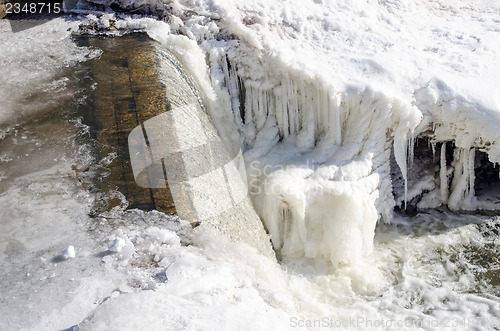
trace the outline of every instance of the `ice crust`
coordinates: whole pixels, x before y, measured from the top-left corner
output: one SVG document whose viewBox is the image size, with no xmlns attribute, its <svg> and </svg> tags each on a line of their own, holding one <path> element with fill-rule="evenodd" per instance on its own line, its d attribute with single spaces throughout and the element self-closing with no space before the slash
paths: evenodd
<svg viewBox="0 0 500 331">
<path fill-rule="evenodd" d="M 61 100 L 66 100 L 72 95 L 69 84 L 70 80 L 64 70 L 82 60 L 95 58 L 101 53 L 97 50 L 93 50 L 76 46 L 70 38 L 72 32 L 78 30 L 78 22 L 59 19 L 16 33 L 12 33 L 8 20 L 1 20 L 0 25 L 0 45 L 4 46 L 0 60 L 0 99 L 4 101 L 0 102 L 0 127 L 9 126 L 33 117 L 34 115 L 42 113 Z"/>
</svg>

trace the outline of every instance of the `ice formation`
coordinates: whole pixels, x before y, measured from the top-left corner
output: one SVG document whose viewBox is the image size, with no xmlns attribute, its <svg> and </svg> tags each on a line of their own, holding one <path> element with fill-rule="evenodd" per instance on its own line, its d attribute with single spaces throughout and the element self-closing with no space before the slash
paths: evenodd
<svg viewBox="0 0 500 331">
<path fill-rule="evenodd" d="M 368 88 L 363 90 L 349 87 L 342 94 L 317 83 L 303 79 L 283 70 L 273 71 L 273 64 L 268 64 L 265 80 L 267 84 L 256 83 L 238 75 L 235 61 L 222 57 L 221 68 L 225 75 L 225 85 L 230 87 L 231 98 L 235 115 L 247 151 L 245 155 L 248 165 L 250 190 L 254 203 L 271 235 L 275 249 L 289 257 L 305 256 L 311 258 L 323 258 L 335 264 L 353 262 L 371 251 L 375 225 L 380 213 L 390 220 L 393 204 L 389 164 L 390 151 L 394 141 L 397 158 L 402 167 L 406 166 L 406 141 L 420 119 L 420 113 L 400 101 Z"/>
<path fill-rule="evenodd" d="M 209 57 L 212 82 L 219 91 L 219 99 L 228 101 L 218 109 L 232 115 L 240 134 L 247 164 L 250 192 L 257 210 L 271 236 L 275 249 L 282 255 L 325 259 L 335 264 L 352 262 L 371 252 L 375 225 L 381 213 L 389 220 L 394 205 L 388 160 L 393 142 L 398 153 L 396 158 L 404 167 L 406 160 L 406 146 L 409 135 L 419 122 L 421 113 L 396 98 L 392 98 L 370 88 L 347 87 L 345 91 L 338 93 L 326 84 L 314 81 L 272 59 L 267 63 L 253 59 L 252 50 L 237 44 L 229 49 L 212 50 Z M 178 52 L 187 53 L 175 38 L 167 38 L 168 42 L 174 42 Z M 150 34 L 161 40 L 161 33 L 154 29 Z M 231 57 L 233 51 L 238 56 Z"/>
<path fill-rule="evenodd" d="M 467 99 L 455 93 L 443 81 L 432 81 L 424 88 L 416 91 L 415 95 L 417 106 L 424 112 L 427 122 L 419 130 L 422 136 L 429 137 L 434 144 L 441 143 L 441 149 L 439 157 L 439 173 L 436 178 L 437 186 L 440 191 L 440 202 L 447 205 L 451 210 L 475 210 L 479 209 L 492 210 L 499 208 L 497 202 L 498 198 L 493 195 L 497 193 L 492 190 L 482 197 L 477 197 L 475 190 L 475 173 L 477 166 L 475 162 L 477 152 L 486 153 L 488 157 L 488 161 L 494 165 L 500 161 L 500 147 L 498 143 L 500 124 L 497 107 L 492 109 L 477 101 Z M 448 145 L 453 145 L 453 154 L 450 160 L 446 150 Z"/>
<path fill-rule="evenodd" d="M 61 255 L 62 259 L 66 260 L 72 258 L 74 258 L 76 255 L 75 251 L 75 247 L 71 245 L 66 248 L 66 249 L 62 251 Z"/>
<path fill-rule="evenodd" d="M 414 38 L 416 32 L 404 24 L 410 23 L 432 35 L 435 41 L 447 44 L 468 57 L 469 46 L 476 43 L 475 55 L 486 60 L 484 66 L 489 65 L 488 46 L 493 47 L 493 35 L 485 35 L 479 42 L 472 33 L 467 34 L 448 13 L 457 10 L 451 5 L 440 13 L 431 7 L 421 8 L 419 3 L 368 5 L 354 4 L 353 10 L 364 20 L 350 22 L 367 34 L 359 40 L 334 21 L 343 19 L 336 14 L 345 10 L 340 4 L 316 4 L 300 10 L 292 5 L 284 10 L 259 0 L 242 4 L 235 2 L 171 2 L 168 24 L 149 25 L 147 29 L 152 37 L 177 49 L 180 58 L 197 68 L 197 73 L 208 71 L 212 87 L 206 88 L 208 94 L 216 94 L 209 111 L 219 131 L 228 130 L 232 121 L 238 130 L 247 165 L 250 194 L 278 253 L 286 257 L 303 257 L 324 259 L 334 264 L 354 262 L 371 251 L 375 226 L 379 218 L 390 222 L 395 204 L 423 208 L 445 204 L 451 209 L 498 209 L 491 197 L 480 201 L 474 195 L 474 151 L 478 149 L 488 154 L 490 163 L 500 161 L 498 102 L 495 97 L 469 87 L 470 83 L 455 77 L 468 73 L 476 79 L 491 80 L 493 76 L 484 67 L 462 68 L 456 62 L 436 64 L 436 75 L 447 78 L 447 84 L 423 69 L 428 65 L 429 45 L 421 45 Z M 429 138 L 433 146 L 443 145 L 438 172 L 425 171 L 426 177 L 411 181 L 420 171 L 413 166 L 415 140 L 420 137 Z M 417 7 L 431 17 L 448 22 L 456 40 L 450 40 L 443 31 L 421 26 L 411 14 Z M 391 156 L 397 165 L 404 184 L 400 193 L 395 190 Z M 446 160 L 446 143 L 455 147 L 453 160 Z M 403 44 L 425 55 L 413 58 Z M 197 51 L 190 55 L 181 44 L 190 43 Z M 387 35 L 394 44 L 379 40 L 375 32 Z M 444 48 L 433 48 L 433 52 L 443 56 Z M 293 39 L 300 40 L 303 47 L 293 47 Z M 392 34 L 390 26 L 397 26 L 400 34 Z M 482 24 L 473 21 L 474 29 L 483 28 Z M 208 63 L 204 68 L 199 49 Z M 472 39 L 467 45 L 460 41 L 465 38 Z M 316 25 L 318 19 L 323 21 L 321 28 Z M 385 19 L 389 26 L 379 24 Z M 323 40 L 321 46 L 314 40 Z M 387 61 L 398 63 L 389 66 Z M 310 19 L 303 19 L 306 12 Z"/>
</svg>

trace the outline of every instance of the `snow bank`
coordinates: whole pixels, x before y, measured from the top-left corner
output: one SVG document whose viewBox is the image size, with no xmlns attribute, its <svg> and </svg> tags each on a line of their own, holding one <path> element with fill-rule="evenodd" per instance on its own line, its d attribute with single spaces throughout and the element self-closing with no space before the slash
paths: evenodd
<svg viewBox="0 0 500 331">
<path fill-rule="evenodd" d="M 154 212 L 148 213 L 133 211 L 128 213 L 118 212 L 108 215 L 129 221 L 135 217 L 144 217 L 147 221 L 146 225 L 134 222 L 117 229 L 108 237 L 109 251 L 102 259 L 110 269 L 118 269 L 128 277 L 108 298 L 78 325 L 79 330 L 136 330 L 146 327 L 151 330 L 205 329 L 233 329 L 252 330 L 257 327 L 264 330 L 282 329 L 288 324 L 289 316 L 295 312 L 284 273 L 274 262 L 247 245 L 230 242 L 208 227 L 199 227 L 193 230 L 188 222 Z M 122 254 L 127 246 L 133 247 L 131 254 Z"/>
</svg>

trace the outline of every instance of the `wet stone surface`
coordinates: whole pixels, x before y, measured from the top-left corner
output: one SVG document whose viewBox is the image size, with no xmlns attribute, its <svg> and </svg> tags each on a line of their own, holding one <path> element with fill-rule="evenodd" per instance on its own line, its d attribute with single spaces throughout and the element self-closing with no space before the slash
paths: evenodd
<svg viewBox="0 0 500 331">
<path fill-rule="evenodd" d="M 148 119 L 167 111 L 168 103 L 165 96 L 165 86 L 158 80 L 157 63 L 153 41 L 143 34 L 132 34 L 127 36 L 111 38 L 106 38 L 94 36 L 80 36 L 75 40 L 79 45 L 97 48 L 103 51 L 101 57 L 90 64 L 90 70 L 91 76 L 95 83 L 95 88 L 91 95 L 88 113 L 84 115 L 84 120 L 91 130 L 91 134 L 98 142 L 99 160 L 109 157 L 110 163 L 106 166 L 109 170 L 109 174 L 101 180 L 97 180 L 95 184 L 101 189 L 105 197 L 103 204 L 99 209 L 109 209 L 118 204 L 119 200 L 106 193 L 115 189 L 124 194 L 129 204 L 129 208 L 136 208 L 144 210 L 157 210 L 170 214 L 176 214 L 176 209 L 168 185 L 166 189 L 143 188 L 136 184 L 131 165 L 128 144 L 128 136 L 133 129 Z"/>
</svg>

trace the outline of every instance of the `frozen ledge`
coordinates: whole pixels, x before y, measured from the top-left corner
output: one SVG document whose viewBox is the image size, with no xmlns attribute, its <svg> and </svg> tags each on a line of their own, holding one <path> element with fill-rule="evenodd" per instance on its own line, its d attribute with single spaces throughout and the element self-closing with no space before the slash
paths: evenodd
<svg viewBox="0 0 500 331">
<path fill-rule="evenodd" d="M 334 264 L 351 263 L 370 253 L 373 245 L 374 230 L 378 220 L 391 221 L 394 208 L 434 208 L 444 204 L 453 210 L 499 209 L 494 188 L 480 183 L 482 197 L 476 197 L 477 169 L 491 181 L 494 165 L 500 160 L 499 145 L 499 120 L 494 111 L 454 94 L 444 83 L 436 81 L 417 91 L 413 102 L 407 102 L 368 87 L 349 86 L 338 91 L 334 87 L 310 77 L 295 69 L 288 70 L 281 64 L 262 57 L 252 58 L 242 45 L 237 52 L 232 48 L 210 54 L 212 80 L 225 92 L 240 135 L 246 161 L 252 200 L 269 233 L 278 256 L 285 258 L 303 257 L 324 259 Z M 419 168 L 417 151 L 415 144 L 417 137 L 428 137 L 430 146 L 440 149 L 431 154 L 433 164 L 420 164 L 431 168 Z"/>
<path fill-rule="evenodd" d="M 493 109 L 489 109 L 477 101 L 469 100 L 454 92 L 443 81 L 435 80 L 415 93 L 416 104 L 424 115 L 424 119 L 416 130 L 415 137 L 411 142 L 412 157 L 409 162 L 409 178 L 407 199 L 413 206 L 421 209 L 434 208 L 445 205 L 452 210 L 460 211 L 489 210 L 500 210 L 500 192 L 498 187 L 500 172 L 496 165 L 500 159 L 500 114 Z M 402 201 L 400 190 L 396 190 L 396 201 Z M 397 175 L 394 180 L 398 180 Z"/>
</svg>

